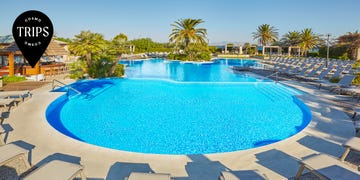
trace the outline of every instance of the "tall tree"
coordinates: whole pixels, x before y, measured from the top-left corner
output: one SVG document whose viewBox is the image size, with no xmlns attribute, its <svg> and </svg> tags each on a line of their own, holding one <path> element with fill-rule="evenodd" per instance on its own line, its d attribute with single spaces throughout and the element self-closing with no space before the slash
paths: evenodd
<svg viewBox="0 0 360 180">
<path fill-rule="evenodd" d="M 121 33 L 120 33 L 113 38 L 111 42 L 111 47 L 114 52 L 117 56 L 119 56 L 123 53 L 127 53 L 129 51 L 128 44 L 129 46 L 127 39 L 128 41 L 128 37 L 125 34 Z"/>
<path fill-rule="evenodd" d="M 258 27 L 256 32 L 253 32 L 253 40 L 258 39 L 259 43 L 263 46 L 265 46 L 276 41 L 278 37 L 278 33 L 276 28 L 273 26 L 268 25 L 270 24 L 263 24 L 259 26 Z"/>
<path fill-rule="evenodd" d="M 300 37 L 300 44 L 299 44 L 301 49 L 302 55 L 307 56 L 307 54 L 308 50 L 313 48 L 316 47 L 321 44 L 322 41 L 319 35 L 317 35 L 309 28 L 305 28 L 307 29 L 302 30 Z"/>
<path fill-rule="evenodd" d="M 172 32 L 169 36 L 171 42 L 175 43 L 177 45 L 183 44 L 184 46 L 184 50 L 186 51 L 189 47 L 190 43 L 198 44 L 198 43 L 202 44 L 206 44 L 206 40 L 207 30 L 204 28 L 197 28 L 198 25 L 204 22 L 203 20 L 199 19 L 194 19 L 189 18 L 185 19 L 181 19 L 172 24 L 173 27 Z"/>
<path fill-rule="evenodd" d="M 121 33 L 117 35 L 113 38 L 113 41 L 115 41 L 119 43 L 123 43 L 127 41 L 128 39 L 128 38 L 125 34 Z"/>
<path fill-rule="evenodd" d="M 344 45 L 345 47 L 349 49 L 349 52 L 352 59 L 357 59 L 359 57 L 358 53 L 360 46 L 360 33 L 357 31 L 353 32 L 355 33 L 349 32 L 346 34 L 339 37 L 338 36 L 338 41 L 340 45 Z"/>
<path fill-rule="evenodd" d="M 102 35 L 98 33 L 93 33 L 90 31 L 81 31 L 81 33 L 75 36 L 75 38 L 69 45 L 69 50 L 74 53 L 74 54 L 82 57 L 86 60 L 88 68 L 92 67 L 93 61 L 92 56 L 97 53 L 101 52 L 104 50 L 104 46 L 106 46 L 106 41 L 104 40 Z"/>
<path fill-rule="evenodd" d="M 295 46 L 299 45 L 301 36 L 301 33 L 297 31 L 289 31 L 289 32 L 285 34 L 281 40 L 282 44 L 288 46 Z"/>
</svg>

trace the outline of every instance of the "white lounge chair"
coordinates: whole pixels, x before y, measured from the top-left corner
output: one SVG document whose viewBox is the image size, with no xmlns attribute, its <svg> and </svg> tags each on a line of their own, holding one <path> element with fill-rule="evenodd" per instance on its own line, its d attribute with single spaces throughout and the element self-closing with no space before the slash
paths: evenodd
<svg viewBox="0 0 360 180">
<path fill-rule="evenodd" d="M 16 158 L 21 158 L 24 162 L 27 168 L 29 168 L 31 167 L 27 157 L 28 157 L 28 150 L 25 149 L 14 144 L 8 144 L 0 146 L 0 166 L 2 166 L 13 160 L 18 159 Z"/>
<path fill-rule="evenodd" d="M 129 175 L 130 176 L 124 179 L 127 180 L 171 180 L 171 178 L 170 174 L 156 173 L 143 173 L 137 172 L 133 172 Z"/>
<path fill-rule="evenodd" d="M 3 136 L 2 135 L 7 133 L 7 132 L 0 124 L 0 145 L 6 144 L 5 143 L 5 141 Z"/>
<path fill-rule="evenodd" d="M 346 141 L 343 145 L 346 149 L 342 156 L 341 155 L 340 161 L 344 161 L 347 156 L 351 150 L 360 151 L 360 138 L 358 137 L 352 137 L 354 138 L 350 138 L 347 142 Z"/>
<path fill-rule="evenodd" d="M 14 99 L 0 99 L 0 106 L 7 107 L 8 107 L 12 104 L 14 103 Z"/>
<path fill-rule="evenodd" d="M 27 91 L 1 91 L 0 94 L 0 98 L 5 98 L 16 97 L 21 98 L 24 102 L 24 99 L 28 96 L 32 97 L 31 96 L 31 95 L 30 91 L 26 90 Z"/>
<path fill-rule="evenodd" d="M 320 154 L 303 160 L 299 162 L 300 166 L 294 180 L 298 180 L 305 168 L 309 170 L 312 173 L 317 176 L 321 179 L 344 179 L 349 180 L 360 179 L 360 173 L 356 170 L 346 166 L 343 162 L 339 161 L 339 160 L 324 154 Z"/>
<path fill-rule="evenodd" d="M 340 89 L 341 91 L 341 88 L 346 88 L 350 87 L 350 86 L 352 82 L 355 78 L 355 75 L 344 75 L 338 83 L 324 83 L 324 82 L 319 84 L 319 89 L 323 86 L 325 85 L 331 88 L 333 88 L 333 90 Z"/>
<path fill-rule="evenodd" d="M 57 160 L 54 160 L 36 169 L 22 179 L 25 180 L 49 180 L 47 179 L 56 180 L 70 180 L 74 178 L 79 175 L 80 175 L 82 180 L 86 180 L 85 174 L 83 172 L 83 166 L 78 164 L 71 163 Z"/>
<path fill-rule="evenodd" d="M 267 177 L 256 170 L 252 170 L 251 173 L 244 173 L 238 176 L 231 172 L 227 171 L 222 171 L 221 174 L 218 179 L 221 180 L 240 180 L 244 179 L 259 180 L 265 180 L 269 179 Z"/>
</svg>

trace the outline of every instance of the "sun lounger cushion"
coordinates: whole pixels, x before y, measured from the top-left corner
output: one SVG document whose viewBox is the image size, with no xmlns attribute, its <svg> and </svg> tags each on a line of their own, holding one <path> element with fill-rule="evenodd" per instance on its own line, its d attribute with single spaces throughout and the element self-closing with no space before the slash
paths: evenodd
<svg viewBox="0 0 360 180">
<path fill-rule="evenodd" d="M 231 172 L 226 171 L 222 171 L 220 176 L 219 179 L 220 180 L 240 180 L 244 179 L 259 180 L 266 180 L 267 178 L 263 175 L 261 175 L 258 171 L 254 170 L 246 172 L 236 175 Z"/>
<path fill-rule="evenodd" d="M 301 165 L 299 170 L 303 167 L 310 170 L 311 171 L 316 175 L 321 177 L 325 177 L 331 179 L 360 179 L 360 173 L 354 169 L 351 168 L 346 165 L 337 159 L 336 159 L 324 154 L 320 154 L 306 159 L 301 161 L 300 163 Z M 300 174 L 298 171 L 298 175 Z"/>
<path fill-rule="evenodd" d="M 5 144 L 4 140 L 2 136 L 2 134 L 6 133 L 6 131 L 0 124 L 0 145 L 1 145 Z"/>
<path fill-rule="evenodd" d="M 25 158 L 28 152 L 29 151 L 25 149 L 13 144 L 5 144 L 7 145 L 0 146 L 0 166 L 1 166 L 22 155 L 23 155 L 23 158 Z M 25 163 L 28 164 L 26 159 L 23 160 L 27 162 Z"/>
<path fill-rule="evenodd" d="M 13 97 L 13 96 L 17 97 L 21 98 L 19 97 L 23 98 L 26 96 L 24 95 L 29 95 L 31 96 L 30 92 L 26 90 L 27 91 L 1 91 L 0 93 L 0 97 Z"/>
<path fill-rule="evenodd" d="M 343 146 L 347 147 L 351 147 L 351 149 L 353 149 L 357 151 L 360 151 L 360 138 L 358 137 L 352 137 L 354 138 L 350 138 L 347 142 L 345 142 Z"/>
<path fill-rule="evenodd" d="M 151 173 L 144 173 L 132 172 L 127 179 L 128 180 L 171 180 L 171 178 L 170 174 Z"/>
<path fill-rule="evenodd" d="M 81 165 L 62 161 L 56 160 L 54 160 L 42 166 L 35 170 L 25 177 L 22 179 L 27 180 L 45 180 L 49 179 L 54 180 L 63 180 L 72 179 L 77 175 L 81 173 L 82 173 L 83 168 Z"/>
<path fill-rule="evenodd" d="M 342 145 L 347 148 L 346 149 L 342 156 L 341 156 L 340 160 L 343 161 L 344 161 L 347 155 L 349 154 L 350 150 L 353 150 L 360 151 L 360 138 L 358 137 L 354 137 L 352 138 L 351 138 L 346 142 Z M 357 124 L 356 125 L 357 127 Z"/>
<path fill-rule="evenodd" d="M 15 101 L 12 99 L 0 99 L 0 106 L 6 106 L 4 107 L 11 106 L 9 105 Z"/>
</svg>

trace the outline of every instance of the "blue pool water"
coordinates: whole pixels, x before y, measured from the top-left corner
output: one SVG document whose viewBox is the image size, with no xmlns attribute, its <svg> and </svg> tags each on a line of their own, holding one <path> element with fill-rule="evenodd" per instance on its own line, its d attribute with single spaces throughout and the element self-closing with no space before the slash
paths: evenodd
<svg viewBox="0 0 360 180">
<path fill-rule="evenodd" d="M 194 63 L 188 62 L 186 63 L 178 61 L 166 61 L 162 59 L 155 59 L 151 60 L 143 60 L 121 61 L 120 63 L 127 65 L 126 76 L 130 78 L 150 78 L 165 79 L 183 82 L 255 82 L 259 80 L 264 81 L 263 79 L 255 76 L 249 76 L 248 74 L 240 73 L 236 73 L 229 67 L 234 66 L 256 66 L 258 65 L 255 60 L 226 59 L 219 59 L 210 64 L 208 63 L 203 64 L 201 63 Z"/>
<path fill-rule="evenodd" d="M 295 97 L 299 92 L 279 84 L 248 74 L 230 74 L 234 72 L 228 70 L 229 65 L 223 59 L 212 65 L 203 65 L 192 64 L 195 74 L 202 76 L 203 71 L 211 71 L 203 77 L 197 77 L 189 74 L 189 80 L 183 75 L 193 71 L 181 69 L 188 64 L 175 65 L 173 70 L 165 68 L 172 63 L 161 60 L 155 60 L 154 62 L 148 61 L 130 65 L 126 72 L 129 78 L 119 79 L 105 79 L 80 81 L 70 85 L 84 93 L 77 95 L 74 91 L 69 98 L 65 95 L 59 98 L 49 105 L 46 114 L 49 123 L 59 131 L 68 136 L 87 143 L 115 149 L 135 152 L 161 154 L 197 154 L 227 152 L 258 147 L 285 139 L 299 132 L 309 123 L 311 116 L 307 107 Z M 217 78 L 213 71 L 201 69 L 202 66 L 215 70 L 221 78 Z M 158 73 L 151 73 L 152 68 Z M 163 66 L 161 70 L 154 68 Z"/>
</svg>

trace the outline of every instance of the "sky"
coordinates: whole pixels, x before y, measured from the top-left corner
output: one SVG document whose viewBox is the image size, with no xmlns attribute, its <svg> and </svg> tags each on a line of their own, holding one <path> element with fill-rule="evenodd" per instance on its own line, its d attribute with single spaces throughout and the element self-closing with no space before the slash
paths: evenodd
<svg viewBox="0 0 360 180">
<path fill-rule="evenodd" d="M 269 24 L 277 29 L 280 37 L 290 31 L 300 31 L 306 28 L 311 28 L 316 34 L 330 34 L 334 38 L 349 32 L 360 31 L 360 0 L 175 0 L 104 0 L 100 1 L 90 0 L 62 0 L 58 1 L 40 0 L 1 0 L 0 21 L 0 36 L 11 34 L 12 25 L 17 16 L 28 10 L 37 10 L 46 14 L 51 20 L 54 26 L 54 34 L 59 37 L 72 38 L 83 30 L 90 30 L 104 35 L 105 39 L 110 39 L 120 33 L 126 34 L 129 40 L 139 38 L 149 38 L 157 42 L 168 42 L 172 28 L 171 24 L 178 20 L 188 18 L 205 20 L 199 27 L 207 29 L 209 44 L 236 43 L 242 44 L 246 42 L 257 43 L 252 37 L 252 33 L 256 31 L 257 27 L 262 24 Z"/>
</svg>

